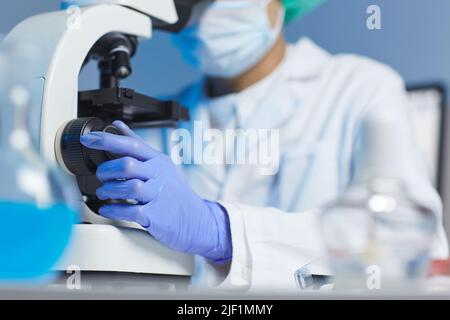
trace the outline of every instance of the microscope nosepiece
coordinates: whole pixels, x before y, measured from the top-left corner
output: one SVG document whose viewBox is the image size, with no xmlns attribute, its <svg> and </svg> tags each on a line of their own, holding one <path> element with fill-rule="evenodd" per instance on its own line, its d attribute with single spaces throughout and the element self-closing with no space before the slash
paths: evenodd
<svg viewBox="0 0 450 320">
<path fill-rule="evenodd" d="M 117 78 L 121 79 L 125 79 L 129 77 L 132 73 L 132 68 L 130 58 L 130 51 L 124 47 L 120 47 L 111 52 L 111 69 L 113 75 Z"/>
</svg>

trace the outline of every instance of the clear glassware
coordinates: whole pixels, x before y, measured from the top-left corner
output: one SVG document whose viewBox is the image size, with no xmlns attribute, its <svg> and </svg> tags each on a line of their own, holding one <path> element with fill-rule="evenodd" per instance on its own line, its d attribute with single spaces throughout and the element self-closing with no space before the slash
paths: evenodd
<svg viewBox="0 0 450 320">
<path fill-rule="evenodd" d="M 40 106 L 32 82 L 28 75 L 31 68 L 35 68 L 38 55 L 35 50 L 22 44 L 10 45 L 0 44 L 0 213 L 1 217 L 0 230 L 0 282 L 5 283 L 37 279 L 47 276 L 54 265 L 61 256 L 69 241 L 73 223 L 76 222 L 78 209 L 75 190 L 70 182 L 64 180 L 64 176 L 59 174 L 58 169 L 49 167 L 40 155 L 37 146 L 37 140 L 29 130 L 36 125 L 36 119 L 31 116 L 40 112 Z"/>
<path fill-rule="evenodd" d="M 426 275 L 431 245 L 437 230 L 437 218 L 433 212 L 412 200 L 408 195 L 407 190 L 400 180 L 376 178 L 351 188 L 345 196 L 326 207 L 321 216 L 321 226 L 331 265 L 334 275 L 335 289 L 355 289 L 372 290 L 379 289 L 404 290 L 408 287 L 420 285 L 421 281 Z"/>
</svg>

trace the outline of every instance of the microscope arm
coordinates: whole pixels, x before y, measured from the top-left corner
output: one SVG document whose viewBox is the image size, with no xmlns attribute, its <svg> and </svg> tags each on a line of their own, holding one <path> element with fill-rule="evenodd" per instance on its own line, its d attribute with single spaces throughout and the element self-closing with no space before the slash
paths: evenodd
<svg viewBox="0 0 450 320">
<path fill-rule="evenodd" d="M 175 24 L 178 20 L 177 10 L 173 1 L 161 0 L 87 0 L 67 0 L 63 2 L 66 8 L 72 4 L 74 4 L 82 6 L 86 6 L 104 4 L 112 4 L 119 5 L 133 9 L 147 15 L 165 22 L 169 24 Z"/>
<path fill-rule="evenodd" d="M 119 32 L 141 38 L 152 38 L 152 26 L 151 19 L 145 14 L 117 5 L 98 5 L 81 9 L 77 23 L 71 22 L 71 16 L 65 11 L 52 12 L 32 17 L 24 21 L 12 30 L 5 40 L 5 43 L 14 42 L 23 43 L 36 50 L 38 56 L 36 68 L 30 71 L 29 78 L 34 79 L 37 89 L 42 91 L 41 105 L 42 111 L 38 119 L 30 119 L 41 124 L 39 144 L 43 155 L 51 162 L 55 163 L 54 148 L 55 138 L 58 130 L 62 124 L 77 117 L 78 103 L 78 79 L 83 63 L 94 45 L 101 37 L 111 32 Z"/>
</svg>

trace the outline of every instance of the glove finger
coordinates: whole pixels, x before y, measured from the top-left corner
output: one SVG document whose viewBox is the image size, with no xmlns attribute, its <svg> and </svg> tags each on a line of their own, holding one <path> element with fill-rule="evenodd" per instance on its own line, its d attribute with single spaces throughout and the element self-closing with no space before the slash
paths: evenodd
<svg viewBox="0 0 450 320">
<path fill-rule="evenodd" d="M 140 141 L 145 143 L 145 141 L 131 129 L 122 121 L 118 120 L 113 122 L 113 125 L 120 130 L 123 135 L 135 138 Z"/>
<path fill-rule="evenodd" d="M 96 174 L 98 179 L 102 182 L 114 180 L 125 179 L 123 180 L 138 179 L 144 181 L 146 181 L 151 178 L 151 174 L 145 169 L 144 164 L 140 161 L 130 157 L 125 157 L 119 159 L 108 161 L 100 165 L 97 170 Z"/>
<path fill-rule="evenodd" d="M 170 159 L 164 155 L 153 158 L 147 161 L 143 162 L 130 157 L 125 157 L 118 159 L 109 161 L 102 164 L 98 167 L 96 174 L 98 179 L 102 182 L 117 180 L 125 180 L 138 179 L 146 182 L 151 179 L 155 179 L 163 172 L 164 172 Z"/>
<path fill-rule="evenodd" d="M 88 148 L 105 151 L 112 153 L 135 158 L 139 160 L 145 161 L 156 157 L 161 154 L 141 141 L 131 137 L 118 135 L 102 132 L 94 132 L 82 136 L 80 140 L 83 145 Z"/>
<path fill-rule="evenodd" d="M 140 205 L 118 204 L 114 204 L 110 205 L 106 205 L 100 208 L 99 212 L 102 217 L 114 220 L 120 220 L 138 223 L 140 225 L 144 228 L 148 228 L 150 226 L 150 222 L 145 213 L 145 206 Z"/>
<path fill-rule="evenodd" d="M 157 191 L 155 188 L 151 188 L 149 183 L 148 185 L 142 181 L 137 179 L 122 181 L 111 181 L 104 184 L 97 191 L 97 195 L 100 200 L 134 200 L 142 204 L 148 203 L 154 200 L 157 195 Z"/>
</svg>

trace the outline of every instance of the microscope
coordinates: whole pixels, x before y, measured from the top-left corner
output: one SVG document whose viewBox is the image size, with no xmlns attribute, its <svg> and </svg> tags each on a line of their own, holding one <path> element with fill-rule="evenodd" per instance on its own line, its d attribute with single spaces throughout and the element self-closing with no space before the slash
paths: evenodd
<svg viewBox="0 0 450 320">
<path fill-rule="evenodd" d="M 118 279 L 139 283 L 166 282 L 176 281 L 187 282 L 194 271 L 194 257 L 174 252 L 161 245 L 144 230 L 135 224 L 107 220 L 96 214 L 102 203 L 95 195 L 95 190 L 101 185 L 94 175 L 98 164 L 118 156 L 84 148 L 80 143 L 80 136 L 91 131 L 102 131 L 121 134 L 111 123 L 115 120 L 122 120 L 133 128 L 146 127 L 170 127 L 189 119 L 188 110 L 173 101 L 162 101 L 120 86 L 120 81 L 132 75 L 132 59 L 138 48 L 140 41 L 151 39 L 153 30 L 180 31 L 188 22 L 193 8 L 200 0 L 98 0 L 95 5 L 77 8 L 76 22 L 72 20 L 68 12 L 61 10 L 31 17 L 22 22 L 9 33 L 4 41 L 29 44 L 39 50 L 38 66 L 28 76 L 33 82 L 33 88 L 39 92 L 41 112 L 33 116 L 32 121 L 38 124 L 34 132 L 42 155 L 50 164 L 59 165 L 71 175 L 79 190 L 84 209 L 82 223 L 74 226 L 72 242 L 57 270 L 81 270 L 84 280 L 100 278 L 109 280 Z M 97 61 L 100 87 L 95 90 L 78 92 L 79 74 L 88 61 Z"/>
</svg>

